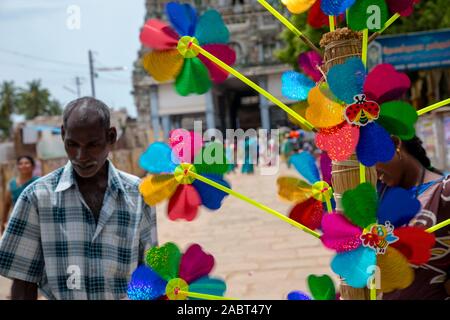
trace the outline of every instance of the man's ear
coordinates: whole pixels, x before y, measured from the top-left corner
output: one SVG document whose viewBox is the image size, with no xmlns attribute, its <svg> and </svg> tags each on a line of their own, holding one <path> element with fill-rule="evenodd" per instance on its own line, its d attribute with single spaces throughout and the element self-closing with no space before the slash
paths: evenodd
<svg viewBox="0 0 450 320">
<path fill-rule="evenodd" d="M 65 130 L 63 124 L 61 127 L 61 137 L 64 142 L 65 136 Z"/>
<path fill-rule="evenodd" d="M 116 143 L 117 139 L 117 131 L 115 127 L 111 127 L 108 131 L 108 143 L 112 145 Z"/>
</svg>

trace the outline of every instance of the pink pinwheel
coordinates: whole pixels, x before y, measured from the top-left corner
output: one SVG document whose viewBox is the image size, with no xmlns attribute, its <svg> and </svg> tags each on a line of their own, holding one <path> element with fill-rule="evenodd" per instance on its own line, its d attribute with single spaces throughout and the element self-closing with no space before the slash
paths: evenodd
<svg viewBox="0 0 450 320">
<path fill-rule="evenodd" d="M 199 206 L 202 205 L 211 210 L 219 210 L 226 193 L 187 175 L 190 170 L 226 187 L 231 187 L 223 178 L 223 174 L 227 172 L 229 167 L 223 145 L 217 142 L 210 143 L 202 148 L 203 144 L 201 136 L 188 132 L 183 129 L 178 129 L 171 132 L 170 137 L 170 146 L 161 142 L 155 142 L 142 154 L 139 160 L 140 166 L 151 174 L 144 179 L 140 186 L 140 191 L 146 203 L 152 206 L 169 198 L 168 215 L 171 220 L 184 219 L 191 222 L 197 215 Z M 209 159 L 210 155 L 215 153 L 216 157 Z"/>
<path fill-rule="evenodd" d="M 146 22 L 140 35 L 140 39 L 143 45 L 154 50 L 143 57 L 143 66 L 155 80 L 162 82 L 175 79 L 175 89 L 180 95 L 185 96 L 192 93 L 205 94 L 212 86 L 211 80 L 215 83 L 221 83 L 227 79 L 228 73 L 206 58 L 193 47 L 192 43 L 198 45 L 230 66 L 235 63 L 236 55 L 233 49 L 227 45 L 229 41 L 229 32 L 218 12 L 212 9 L 208 10 L 198 18 L 195 9 L 188 4 L 180 4 L 173 1 L 166 4 L 166 12 L 173 29 L 166 23 L 156 19 L 151 19 Z"/>
</svg>

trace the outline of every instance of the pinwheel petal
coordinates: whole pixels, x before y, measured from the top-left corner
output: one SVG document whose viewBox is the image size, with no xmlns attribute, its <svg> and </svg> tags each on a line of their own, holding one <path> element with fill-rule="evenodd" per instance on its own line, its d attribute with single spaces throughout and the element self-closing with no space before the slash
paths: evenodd
<svg viewBox="0 0 450 320">
<path fill-rule="evenodd" d="M 431 251 L 435 244 L 435 237 L 433 233 L 429 233 L 422 229 L 415 227 L 402 227 L 394 230 L 394 235 L 400 238 L 395 242 L 389 245 L 396 249 L 407 258 L 408 262 L 415 265 L 420 265 L 428 262 L 431 256 Z"/>
<path fill-rule="evenodd" d="M 229 38 L 230 34 L 228 29 L 225 24 L 219 12 L 215 10 L 209 9 L 201 16 L 200 16 L 198 24 L 195 32 L 195 36 L 199 42 L 202 46 L 206 44 L 225 44 L 229 42 Z"/>
<path fill-rule="evenodd" d="M 306 200 L 312 196 L 311 185 L 304 181 L 293 177 L 280 177 L 277 179 L 278 189 L 278 193 L 281 198 L 293 202 L 302 202 Z"/>
<path fill-rule="evenodd" d="M 147 149 L 139 158 L 139 166 L 143 169 L 151 173 L 157 174 L 168 173 L 173 173 L 178 163 L 177 159 L 173 155 L 171 148 L 166 144 L 162 142 L 153 142 Z"/>
<path fill-rule="evenodd" d="M 329 21 L 328 16 L 324 14 L 321 8 L 321 1 L 319 0 L 314 3 L 314 4 L 311 8 L 308 13 L 307 19 L 307 23 L 312 27 L 318 29 L 329 25 Z"/>
<path fill-rule="evenodd" d="M 358 31 L 362 30 L 367 29 L 372 32 L 380 31 L 384 26 L 388 19 L 389 12 L 385 0 L 358 0 L 350 8 L 347 15 L 348 19 L 348 27 L 352 30 Z M 373 10 L 374 7 L 377 10 Z"/>
<path fill-rule="evenodd" d="M 309 91 L 308 100 L 309 106 L 306 111 L 306 119 L 312 123 L 316 128 L 326 128 L 333 127 L 338 125 L 344 121 L 343 113 L 344 109 L 343 105 L 338 102 L 332 101 L 328 96 L 324 94 L 318 86 L 316 86 Z"/>
<path fill-rule="evenodd" d="M 195 9 L 191 5 L 187 4 L 182 4 L 174 2 L 170 2 L 166 4 L 166 12 L 170 22 L 180 36 L 193 36 L 194 34 L 197 22 L 197 14 Z"/>
<path fill-rule="evenodd" d="M 178 52 L 177 50 L 167 50 L 163 51 L 153 51 L 148 53 L 143 56 L 142 62 L 144 69 L 157 81 L 162 82 L 172 80 L 176 78 L 183 66 L 184 59 Z"/>
<path fill-rule="evenodd" d="M 355 2 L 357 0 L 321 0 L 321 8 L 323 12 L 327 15 L 335 15 L 333 16 L 339 15 L 345 12 L 345 10 L 352 6 Z"/>
<path fill-rule="evenodd" d="M 309 275 L 307 279 L 309 290 L 313 296 L 314 300 L 335 300 L 336 296 L 335 287 L 333 281 L 330 276 L 326 275 L 317 276 L 315 275 Z"/>
<path fill-rule="evenodd" d="M 366 182 L 358 185 L 356 188 L 345 191 L 342 197 L 342 205 L 344 209 L 344 214 L 351 222 L 360 227 L 364 228 L 376 222 L 376 217 L 378 202 L 378 198 L 376 190 L 371 184 Z"/>
<path fill-rule="evenodd" d="M 360 128 L 360 135 L 358 144 L 356 150 L 358 159 L 364 166 L 370 167 L 374 165 L 378 162 L 387 162 L 391 160 L 395 154 L 395 146 L 388 132 L 382 127 L 376 123 L 372 122 L 363 127 Z"/>
<path fill-rule="evenodd" d="M 413 106 L 406 102 L 400 101 L 390 101 L 382 104 L 380 108 L 380 112 L 379 119 L 376 121 L 391 134 L 398 136 L 401 140 L 407 140 L 412 139 L 415 135 L 415 124 L 418 118 L 417 112 Z"/>
<path fill-rule="evenodd" d="M 349 286 L 356 288 L 362 288 L 366 287 L 373 272 L 373 266 L 375 266 L 377 262 L 377 257 L 375 251 L 369 248 L 361 246 L 358 249 L 338 254 L 334 257 L 331 263 L 331 269 L 338 275 L 342 277 Z"/>
<path fill-rule="evenodd" d="M 176 79 L 175 86 L 176 91 L 182 96 L 186 96 L 192 93 L 200 94 L 204 94 L 210 89 L 212 84 L 209 78 L 208 70 L 198 57 L 193 57 L 195 58 L 185 59 L 183 67 L 181 71 Z"/>
<path fill-rule="evenodd" d="M 328 155 L 332 160 L 337 161 L 343 161 L 348 159 L 354 153 L 359 140 L 360 132 L 359 127 L 351 125 L 345 122 L 338 126 L 326 129 L 322 129 L 317 133 L 316 138 L 316 144 L 321 150 L 326 151 Z"/>
<path fill-rule="evenodd" d="M 196 188 L 197 191 L 200 196 L 202 203 L 205 207 L 212 210 L 216 210 L 220 208 L 223 200 L 228 194 L 199 180 L 195 180 L 192 185 Z M 221 176 L 217 175 L 209 174 L 203 174 L 203 176 L 225 187 L 230 188 L 230 186 L 228 182 L 224 180 Z"/>
<path fill-rule="evenodd" d="M 171 197 L 175 191 L 178 185 L 178 183 L 173 175 L 167 175 L 152 175 L 145 177 L 142 181 L 139 186 L 139 190 L 144 200 L 149 206 L 153 206 Z"/>
<path fill-rule="evenodd" d="M 208 174 L 223 175 L 228 171 L 229 167 L 226 156 L 226 151 L 222 143 L 215 142 L 211 142 L 202 148 L 201 153 L 198 153 L 194 160 L 194 162 L 197 172 L 201 174 Z"/>
<path fill-rule="evenodd" d="M 179 271 L 179 276 L 183 279 L 188 283 L 190 283 L 200 278 L 208 275 L 214 267 L 215 261 L 213 256 L 205 252 L 200 245 L 196 244 L 192 244 L 186 251 L 182 256 Z"/>
<path fill-rule="evenodd" d="M 368 100 L 373 100 L 380 104 L 384 102 L 399 99 L 409 90 L 411 84 L 409 78 L 405 73 L 397 72 L 393 66 L 389 64 L 379 64 L 373 68 L 371 72 L 368 75 L 364 84 L 364 92 L 366 95 Z"/>
<path fill-rule="evenodd" d="M 327 182 L 330 185 L 332 185 L 332 161 L 331 159 L 326 152 L 322 152 L 320 156 L 320 169 L 322 176 L 323 181 Z"/>
<path fill-rule="evenodd" d="M 306 199 L 306 201 L 299 203 L 293 207 L 289 214 L 289 218 L 296 221 L 301 224 L 313 230 L 318 229 L 321 225 L 322 218 L 323 214 L 323 206 L 321 202 L 313 198 Z"/>
<path fill-rule="evenodd" d="M 316 82 L 318 82 L 322 77 L 322 73 L 317 69 L 322 65 L 323 61 L 321 55 L 315 51 L 310 51 L 303 53 L 301 53 L 298 58 L 298 64 L 301 69 Z"/>
<path fill-rule="evenodd" d="M 308 152 L 304 151 L 303 152 L 294 154 L 289 158 L 289 162 L 293 165 L 303 178 L 305 178 L 310 184 L 314 184 L 316 182 L 320 180 L 320 176 L 319 171 L 317 167 L 315 158 Z"/>
<path fill-rule="evenodd" d="M 315 0 L 281 0 L 281 1 L 288 9 L 291 13 L 297 14 L 305 12 L 317 1 Z"/>
<path fill-rule="evenodd" d="M 226 289 L 226 284 L 223 280 L 215 278 L 209 277 L 204 277 L 197 280 L 189 285 L 189 291 L 193 292 L 212 295 L 219 296 L 224 296 Z M 195 298 L 188 298 L 191 300 L 198 300 Z"/>
<path fill-rule="evenodd" d="M 362 233 L 362 229 L 352 224 L 351 224 L 342 214 L 325 214 L 322 219 L 322 227 L 323 235 L 320 237 L 325 247 L 334 250 L 339 253 L 354 250 L 358 248 L 362 243 L 360 237 Z"/>
<path fill-rule="evenodd" d="M 220 44 L 211 44 L 207 45 L 204 45 L 201 47 L 231 67 L 235 63 L 236 59 L 236 54 L 234 50 L 230 47 L 226 45 Z M 220 83 L 226 80 L 229 74 L 228 72 L 218 66 L 200 53 L 198 57 L 208 69 L 210 77 L 214 83 Z"/>
<path fill-rule="evenodd" d="M 169 25 L 162 21 L 155 19 L 148 19 L 144 25 L 140 34 L 140 40 L 143 45 L 149 48 L 159 50 L 165 50 L 172 49 L 176 48 L 178 42 L 179 36 Z"/>
<path fill-rule="evenodd" d="M 407 260 L 400 252 L 393 248 L 389 246 L 386 251 L 386 253 L 377 256 L 377 264 L 380 270 L 381 286 L 381 291 L 384 293 L 392 292 L 392 291 L 406 288 L 411 285 L 414 280 L 414 272 L 410 266 Z"/>
<path fill-rule="evenodd" d="M 171 198 L 168 205 L 168 213 L 169 219 L 174 220 L 183 219 L 188 221 L 192 221 L 196 217 L 198 212 L 198 208 L 201 204 L 201 199 L 197 191 L 192 185 L 185 185 L 179 185 L 176 191 Z"/>
<path fill-rule="evenodd" d="M 292 291 L 287 295 L 287 299 L 290 300 L 312 300 L 311 297 L 307 294 L 301 291 Z"/>
<path fill-rule="evenodd" d="M 378 223 L 383 224 L 388 220 L 395 227 L 399 227 L 408 223 L 409 223 L 412 218 L 419 213 L 421 206 L 420 202 L 408 191 L 399 187 L 386 188 L 388 189 L 384 193 L 379 205 L 377 213 Z"/>
<path fill-rule="evenodd" d="M 420 1 L 421 0 L 386 0 L 387 3 L 391 14 L 398 13 L 402 16 L 409 16 L 413 11 L 414 5 Z"/>
<path fill-rule="evenodd" d="M 299 100 L 299 101 L 307 99 L 309 91 L 315 86 L 315 83 L 304 75 L 300 73 L 293 71 L 288 71 L 283 73 L 281 78 L 282 86 L 281 90 L 284 97 L 293 100 Z"/>
<path fill-rule="evenodd" d="M 183 163 L 192 163 L 195 156 L 201 149 L 203 145 L 203 140 L 201 134 L 193 131 L 188 131 L 182 128 L 180 128 L 171 131 L 169 135 L 169 143 L 172 149 L 173 154 Z"/>
<path fill-rule="evenodd" d="M 338 98 L 348 104 L 354 103 L 354 96 L 363 93 L 363 87 L 366 77 L 365 67 L 361 59 L 355 57 L 347 59 L 343 64 L 337 64 L 330 69 L 327 76 L 327 82 L 333 94 Z"/>
<path fill-rule="evenodd" d="M 144 265 L 141 265 L 132 273 L 130 283 L 129 281 L 127 292 L 128 298 L 131 300 L 153 300 L 157 299 L 165 294 L 167 282 L 160 277 L 159 275 L 150 268 Z"/>
<path fill-rule="evenodd" d="M 155 272 L 162 278 L 168 281 L 178 276 L 178 272 L 180 264 L 181 253 L 177 245 L 171 242 L 169 242 L 159 247 L 153 247 L 146 252 L 146 264 Z"/>
</svg>

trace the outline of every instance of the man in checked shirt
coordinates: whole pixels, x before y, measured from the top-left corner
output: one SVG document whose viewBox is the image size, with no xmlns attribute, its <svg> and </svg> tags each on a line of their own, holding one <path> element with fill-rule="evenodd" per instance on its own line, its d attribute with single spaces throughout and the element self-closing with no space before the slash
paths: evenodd
<svg viewBox="0 0 450 320">
<path fill-rule="evenodd" d="M 144 254 L 147 249 L 157 245 L 156 220 L 155 209 L 144 204 L 138 189 L 139 178 L 115 169 L 113 165 L 107 158 L 117 138 L 116 128 L 110 126 L 110 109 L 102 102 L 93 98 L 85 97 L 73 101 L 68 104 L 63 114 L 62 137 L 69 160 L 67 164 L 36 181 L 25 189 L 16 204 L 5 232 L 0 242 L 0 275 L 13 279 L 11 294 L 12 299 L 37 299 L 37 289 L 48 299 L 120 299 L 126 297 L 127 284 L 134 269 L 144 261 Z"/>
</svg>

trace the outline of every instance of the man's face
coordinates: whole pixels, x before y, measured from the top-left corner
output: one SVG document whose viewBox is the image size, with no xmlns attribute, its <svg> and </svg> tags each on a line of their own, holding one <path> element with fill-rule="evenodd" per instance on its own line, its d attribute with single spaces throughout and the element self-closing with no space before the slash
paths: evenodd
<svg viewBox="0 0 450 320">
<path fill-rule="evenodd" d="M 67 123 L 67 128 L 62 127 L 62 132 L 65 149 L 74 169 L 79 176 L 83 178 L 87 178 L 95 176 L 99 170 L 103 167 L 111 148 L 115 141 L 116 135 L 115 127 L 107 130 L 103 127 L 100 120 L 94 116 L 94 118 L 89 118 L 84 121 L 71 120 L 77 116 L 72 114 Z"/>
</svg>

